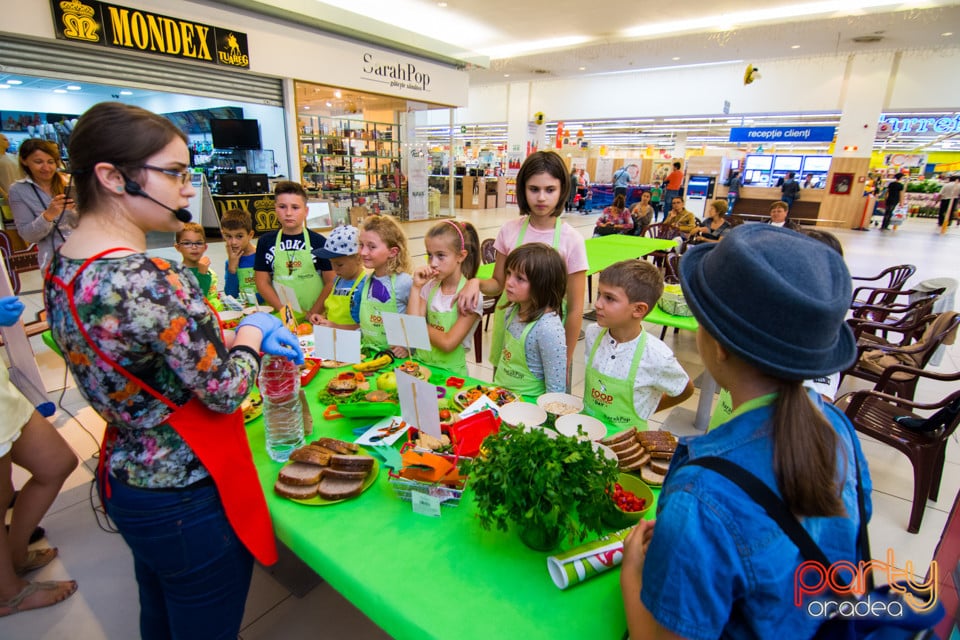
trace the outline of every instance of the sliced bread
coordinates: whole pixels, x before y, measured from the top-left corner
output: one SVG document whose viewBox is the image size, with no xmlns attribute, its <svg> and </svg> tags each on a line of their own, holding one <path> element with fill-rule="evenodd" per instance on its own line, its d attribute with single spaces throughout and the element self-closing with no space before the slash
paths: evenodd
<svg viewBox="0 0 960 640">
<path fill-rule="evenodd" d="M 329 449 L 337 453 L 344 454 L 349 454 L 356 453 L 360 448 L 354 443 L 327 437 L 317 439 L 313 444 Z"/>
<path fill-rule="evenodd" d="M 632 455 L 637 450 L 642 448 L 640 444 L 634 440 L 628 440 L 620 443 L 616 443 L 612 445 L 608 445 L 610 449 L 617 453 L 618 457 L 622 457 L 624 455 Z"/>
<path fill-rule="evenodd" d="M 279 473 L 278 480 L 289 485 L 306 486 L 320 482 L 322 467 L 304 462 L 294 462 L 283 467 Z"/>
<path fill-rule="evenodd" d="M 364 455 L 345 455 L 339 454 L 331 456 L 330 463 L 331 468 L 336 469 L 350 471 L 361 471 L 368 472 L 374 467 L 374 458 Z"/>
<path fill-rule="evenodd" d="M 290 460 L 297 462 L 307 463 L 312 465 L 325 466 L 330 463 L 331 454 L 321 450 L 319 447 L 308 445 L 299 448 L 293 451 L 290 456 Z"/>
<path fill-rule="evenodd" d="M 623 471 L 635 471 L 639 469 L 650 462 L 650 455 L 640 448 L 640 454 L 629 459 L 620 461 L 620 469 Z"/>
<path fill-rule="evenodd" d="M 322 470 L 322 478 L 333 478 L 347 480 L 365 480 L 370 471 L 363 470 L 347 470 L 329 467 Z"/>
<path fill-rule="evenodd" d="M 317 491 L 319 496 L 328 500 L 341 500 L 354 497 L 358 495 L 362 492 L 363 484 L 363 480 L 359 479 L 351 479 L 353 480 L 329 477 L 324 477 L 319 484 Z"/>
<path fill-rule="evenodd" d="M 636 439 L 636 428 L 628 428 L 621 432 L 608 436 L 600 441 L 603 444 L 609 447 L 613 448 L 614 445 L 625 442 L 630 442 Z"/>
<path fill-rule="evenodd" d="M 657 474 L 666 475 L 670 465 L 670 460 L 662 460 L 654 458 L 651 458 L 649 465 L 650 469 Z"/>
<path fill-rule="evenodd" d="M 662 486 L 664 479 L 664 475 L 655 472 L 648 465 L 641 468 L 640 472 L 641 478 L 645 483 L 651 486 Z"/>
<path fill-rule="evenodd" d="M 318 491 L 318 484 L 314 484 L 306 486 L 294 485 L 278 480 L 275 484 L 274 489 L 275 493 L 283 497 L 298 500 L 304 500 L 312 498 L 316 496 Z"/>
</svg>

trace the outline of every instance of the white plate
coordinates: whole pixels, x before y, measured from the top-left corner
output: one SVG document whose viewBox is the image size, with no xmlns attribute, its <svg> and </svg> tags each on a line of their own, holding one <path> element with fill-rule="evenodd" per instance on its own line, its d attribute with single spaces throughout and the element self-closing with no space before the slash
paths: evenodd
<svg viewBox="0 0 960 640">
<path fill-rule="evenodd" d="M 244 308 L 242 313 L 245 315 L 249 315 L 258 312 L 262 312 L 271 314 L 275 312 L 272 306 L 266 305 L 261 305 Z"/>
<path fill-rule="evenodd" d="M 522 424 L 525 426 L 538 426 L 546 422 L 547 416 L 546 412 L 535 404 L 526 402 L 512 402 L 500 407 L 499 412 L 500 418 L 509 425 L 516 426 Z"/>
<path fill-rule="evenodd" d="M 564 393 L 555 392 L 544 394 L 537 399 L 537 405 L 543 409 L 549 414 L 557 416 L 582 412 L 584 405 L 582 399 L 572 395 Z M 568 406 L 570 410 L 563 413 L 558 413 L 549 409 L 548 406 L 551 403 L 560 403 Z"/>
<path fill-rule="evenodd" d="M 549 439 L 555 439 L 558 437 L 558 433 L 551 429 L 541 426 L 525 426 L 523 430 L 525 432 L 530 432 L 535 430 L 543 432 Z"/>
<path fill-rule="evenodd" d="M 606 458 L 615 462 L 619 463 L 619 459 L 617 455 L 613 450 L 606 446 L 595 441 L 591 443 L 594 449 L 601 451 Z"/>
<path fill-rule="evenodd" d="M 607 430 L 606 426 L 599 420 L 590 416 L 579 414 L 570 414 L 557 418 L 555 426 L 557 431 L 561 434 L 591 440 L 598 440 L 606 436 Z M 578 437 L 578 427 L 581 427 L 585 435 Z"/>
</svg>

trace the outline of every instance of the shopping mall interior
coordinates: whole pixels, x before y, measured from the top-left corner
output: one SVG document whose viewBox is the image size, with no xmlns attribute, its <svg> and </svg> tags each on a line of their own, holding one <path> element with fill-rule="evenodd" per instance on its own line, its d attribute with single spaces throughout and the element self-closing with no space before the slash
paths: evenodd
<svg viewBox="0 0 960 640">
<path fill-rule="evenodd" d="M 613 174 L 632 165 L 628 205 L 664 179 L 675 161 L 682 164 L 688 201 L 699 218 L 712 199 L 726 199 L 731 175 L 741 175 L 740 215 L 748 222 L 764 219 L 789 171 L 804 185 L 793 217 L 805 227 L 828 230 L 839 238 L 851 274 L 864 277 L 905 262 L 917 267 L 904 289 L 958 275 L 953 250 L 960 252 L 960 225 L 937 226 L 940 179 L 960 171 L 960 4 L 937 0 L 917 4 L 878 0 L 757 5 L 743 0 L 692 1 L 663 10 L 612 2 L 437 2 L 430 0 L 190 0 L 172 5 L 161 0 L 126 0 L 131 14 L 172 17 L 213 31 L 237 33 L 247 64 L 189 61 L 145 30 L 143 47 L 83 43 L 64 34 L 63 9 L 40 4 L 13 11 L 0 28 L 0 130 L 13 152 L 28 138 L 41 137 L 59 144 L 69 171 L 68 143 L 75 119 L 95 103 L 115 99 L 165 115 L 188 134 L 194 195 L 188 207 L 210 236 L 208 255 L 218 271 L 227 260 L 218 220 L 231 207 L 249 211 L 258 235 L 278 227 L 271 187 L 282 178 L 302 181 L 310 196 L 308 225 L 322 233 L 370 215 L 389 214 L 401 219 L 415 265 L 425 260 L 424 234 L 441 217 L 470 221 L 487 240 L 518 215 L 515 178 L 521 162 L 532 150 L 551 150 L 591 177 L 590 204 L 561 218 L 588 239 L 604 206 L 611 203 Z M 0 622 L 0 636 L 13 639 L 77 637 L 91 640 L 139 637 L 139 606 L 131 553 L 100 509 L 92 486 L 105 424 L 82 397 L 58 354 L 28 327 L 28 354 L 11 352 L 16 327 L 2 330 L 7 361 L 40 376 L 32 396 L 58 404 L 52 421 L 81 461 L 41 523 L 59 556 L 29 579 L 76 579 L 79 592 L 56 607 L 17 614 Z M 323 636 L 333 638 L 435 637 L 430 628 L 381 611 L 346 572 L 318 573 L 285 547 L 277 567 L 256 566 L 240 634 L 243 640 Z M 873 483 L 870 535 L 876 559 L 893 549 L 897 565 L 922 580 L 944 536 L 959 528 L 960 441 L 949 438 L 938 498 L 926 501 L 919 533 L 907 532 L 915 485 L 911 461 L 889 445 L 860 435 Z M 692 437 L 705 371 L 694 333 L 645 323 L 645 330 L 664 339 L 698 388 L 682 405 L 653 415 L 649 426 Z M 28 325 L 41 316 L 43 281 L 3 202 L 12 259 L 3 252 Z M 894 232 L 880 232 L 874 204 L 897 174 L 907 176 L 909 216 Z M 468 354 L 469 376 L 489 383 L 491 331 L 481 329 L 481 354 Z M 960 347 L 951 341 L 927 368 L 944 374 L 960 371 Z M 924 379 L 916 388 L 916 402 L 938 402 L 957 385 Z M 152 254 L 179 260 L 171 233 L 149 238 Z M 570 392 L 583 395 L 585 355 L 581 346 L 574 355 Z M 409 595 L 409 607 L 435 607 L 420 581 Z M 98 4 L 104 33 L 122 33 L 105 2 Z M 377 589 L 406 590 L 404 575 L 384 575 Z M 553 605 L 563 615 L 587 615 L 570 603 L 566 590 Z M 463 517 L 469 507 L 443 510 L 436 522 L 439 541 L 444 520 Z M 862 379 L 846 377 L 837 395 L 874 386 Z M 468 614 L 453 636 L 475 637 Z M 29 476 L 14 465 L 14 487 Z M 493 546 L 508 534 L 483 532 Z M 952 293 L 940 312 L 959 309 Z M 433 585 L 441 599 L 455 586 Z M 621 617 L 619 595 L 608 607 Z M 554 589 L 544 568 L 541 582 Z"/>
</svg>

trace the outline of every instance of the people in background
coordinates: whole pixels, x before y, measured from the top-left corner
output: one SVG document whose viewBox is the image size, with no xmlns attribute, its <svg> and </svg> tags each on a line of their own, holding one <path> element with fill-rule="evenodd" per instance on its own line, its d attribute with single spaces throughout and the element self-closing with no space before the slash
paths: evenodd
<svg viewBox="0 0 960 640">
<path fill-rule="evenodd" d="M 569 194 L 567 200 L 566 211 L 572 211 L 574 208 L 577 192 L 579 188 L 579 171 L 575 168 L 571 170 L 570 177 L 570 183 L 571 185 Z"/>
<path fill-rule="evenodd" d="M 577 188 L 577 192 L 580 197 L 577 209 L 579 213 L 587 211 L 587 200 L 589 189 L 589 175 L 585 169 L 580 169 L 579 172 Z"/>
<path fill-rule="evenodd" d="M 613 178 L 613 193 L 615 197 L 618 195 L 623 195 L 625 199 L 627 195 L 627 190 L 632 178 L 631 171 L 636 171 L 636 165 L 630 164 L 622 167 L 615 172 Z"/>
<path fill-rule="evenodd" d="M 792 229 L 800 228 L 794 221 L 788 219 L 788 206 L 786 202 L 780 201 L 775 201 L 770 205 L 769 212 L 769 219 L 764 222 L 776 227 L 784 227 Z"/>
<path fill-rule="evenodd" d="M 960 177 L 956 176 L 951 176 L 946 183 L 942 186 L 940 194 L 940 202 L 938 218 L 938 226 L 943 227 L 945 223 L 948 224 L 956 208 L 957 200 L 960 196 Z"/>
<path fill-rule="evenodd" d="M 650 190 L 642 192 L 640 201 L 633 206 L 631 210 L 631 215 L 634 222 L 633 235 L 639 236 L 642 235 L 646 228 L 653 223 L 655 215 L 655 210 L 652 204 L 652 198 Z"/>
<path fill-rule="evenodd" d="M 902 181 L 904 175 L 897 173 L 886 187 L 885 207 L 881 230 L 888 230 L 893 213 L 895 208 L 903 203 L 905 195 L 905 187 Z"/>
<path fill-rule="evenodd" d="M 616 234 L 629 234 L 633 232 L 634 226 L 634 222 L 630 212 L 625 206 L 625 196 L 617 193 L 612 204 L 604 209 L 602 214 L 596 223 L 594 231 L 594 237 Z"/>
<path fill-rule="evenodd" d="M 687 239 L 688 234 L 697 226 L 697 221 L 695 215 L 688 210 L 686 210 L 683 198 L 676 196 L 671 199 L 671 210 L 664 220 L 663 224 L 674 228 L 683 239 Z"/>
<path fill-rule="evenodd" d="M 36 243 L 38 247 L 38 260 L 41 271 L 49 264 L 55 250 L 59 248 L 77 225 L 78 219 L 72 195 L 67 193 L 63 176 L 60 172 L 61 160 L 59 148 L 54 142 L 33 138 L 25 141 L 20 145 L 18 157 L 21 168 L 26 177 L 14 183 L 9 190 L 8 198 L 18 233 L 26 243 Z"/>
<path fill-rule="evenodd" d="M 0 197 L 7 198 L 9 187 L 16 181 L 21 178 L 21 170 L 16 155 L 7 153 L 10 146 L 8 138 L 0 132 Z"/>
<path fill-rule="evenodd" d="M 731 216 L 734 212 L 734 208 L 739 196 L 740 190 L 742 186 L 742 176 L 740 171 L 736 169 L 732 169 L 726 184 L 728 188 L 727 199 L 727 211 Z"/>
<path fill-rule="evenodd" d="M 800 185 L 795 179 L 795 172 L 788 172 L 785 176 L 783 182 L 780 187 L 781 189 L 781 201 L 786 202 L 788 210 L 792 207 L 793 203 L 800 197 Z"/>
<path fill-rule="evenodd" d="M 711 202 L 708 211 L 709 216 L 704 225 L 694 228 L 689 235 L 688 242 L 694 244 L 719 242 L 723 237 L 732 227 L 730 221 L 726 218 L 727 208 L 727 201 L 717 199 Z"/>
<path fill-rule="evenodd" d="M 681 196 L 681 190 L 683 186 L 684 174 L 681 169 L 682 165 L 678 160 L 673 163 L 673 170 L 667 176 L 663 184 L 664 192 L 664 202 L 672 205 L 673 199 Z"/>
</svg>

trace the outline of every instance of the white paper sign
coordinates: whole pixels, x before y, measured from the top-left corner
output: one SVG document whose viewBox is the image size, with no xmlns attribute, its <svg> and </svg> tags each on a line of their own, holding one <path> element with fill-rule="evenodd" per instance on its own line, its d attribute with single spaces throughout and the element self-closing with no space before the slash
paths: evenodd
<svg viewBox="0 0 960 640">
<path fill-rule="evenodd" d="M 418 428 L 423 432 L 436 438 L 441 438 L 441 432 L 439 414 L 439 407 L 436 386 L 428 382 L 415 377 L 396 369 L 396 379 L 402 419 L 409 424 Z"/>
<path fill-rule="evenodd" d="M 410 426 L 397 417 L 386 417 L 374 424 L 365 432 L 355 440 L 356 444 L 364 446 L 392 446 L 405 434 Z"/>
<path fill-rule="evenodd" d="M 492 410 L 495 416 L 499 416 L 499 406 L 486 395 L 481 395 L 479 398 L 463 410 L 460 414 L 460 420 L 485 410 Z"/>
<path fill-rule="evenodd" d="M 416 513 L 431 517 L 441 517 L 441 502 L 439 498 L 425 493 L 414 491 L 411 494 L 412 509 Z"/>
<path fill-rule="evenodd" d="M 282 304 L 288 305 L 297 313 L 302 313 L 303 311 L 300 306 L 295 292 L 292 287 L 274 282 L 273 284 L 274 288 L 278 295 Z"/>
<path fill-rule="evenodd" d="M 387 312 L 382 312 L 382 321 L 386 333 L 387 343 L 391 345 L 430 350 L 432 347 L 430 341 L 425 317 Z"/>
<path fill-rule="evenodd" d="M 358 363 L 362 361 L 361 350 L 361 332 L 357 330 L 346 330 L 320 326 L 314 326 L 314 356 L 327 360 L 332 360 L 350 363 Z"/>
</svg>

